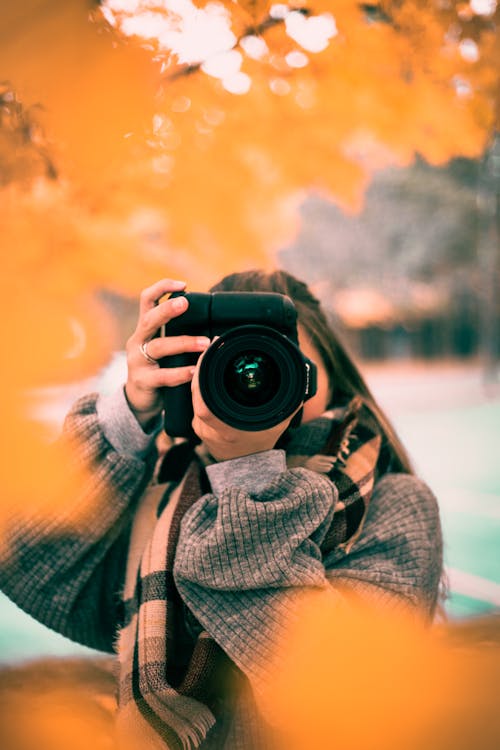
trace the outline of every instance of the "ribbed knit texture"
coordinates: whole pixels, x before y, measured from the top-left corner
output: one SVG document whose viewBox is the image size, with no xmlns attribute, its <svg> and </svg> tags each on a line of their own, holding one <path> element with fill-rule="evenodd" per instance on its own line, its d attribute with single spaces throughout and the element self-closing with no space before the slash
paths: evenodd
<svg viewBox="0 0 500 750">
<path fill-rule="evenodd" d="M 152 474 L 156 460 L 156 452 L 153 446 L 145 460 L 120 454 L 106 440 L 96 415 L 96 393 L 80 398 L 66 418 L 61 440 L 70 444 L 76 478 L 82 466 L 88 470 L 83 484 L 74 486 L 74 494 L 69 497 L 57 520 L 51 516 L 39 515 L 27 519 L 24 513 L 16 515 L 5 525 L 2 549 L 4 555 L 0 562 L 0 588 L 22 609 L 47 626 L 73 640 L 100 651 L 113 652 L 121 610 L 121 593 L 125 576 L 129 536 L 136 500 L 143 492 Z M 76 518 L 81 519 L 83 528 L 81 534 L 71 521 Z"/>
<path fill-rule="evenodd" d="M 324 587 L 327 583 L 319 546 L 332 519 L 335 501 L 335 493 L 329 480 L 305 469 L 294 469 L 281 476 L 257 498 L 235 487 L 229 487 L 218 496 L 204 495 L 183 517 L 173 574 L 180 595 L 202 625 L 212 634 L 217 634 L 217 641 L 247 676 L 264 681 L 276 655 L 282 630 L 293 609 L 294 593 L 302 587 Z"/>
</svg>

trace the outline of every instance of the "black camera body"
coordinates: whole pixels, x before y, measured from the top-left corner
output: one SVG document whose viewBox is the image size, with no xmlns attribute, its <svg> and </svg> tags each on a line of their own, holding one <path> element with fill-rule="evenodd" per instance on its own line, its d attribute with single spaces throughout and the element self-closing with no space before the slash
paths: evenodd
<svg viewBox="0 0 500 750">
<path fill-rule="evenodd" d="M 180 292 L 171 296 L 187 296 L 189 305 L 185 313 L 167 322 L 160 334 L 167 336 L 188 335 L 218 337 L 205 352 L 199 369 L 199 382 L 201 395 L 211 412 L 225 423 L 238 429 L 250 431 L 265 430 L 285 420 L 305 401 L 316 393 L 316 365 L 302 354 L 298 346 L 297 315 L 294 304 L 287 296 L 275 293 L 242 292 L 188 293 Z M 193 411 L 190 382 L 179 386 L 164 388 L 165 430 L 172 437 L 195 437 L 192 428 Z M 178 367 L 196 364 L 200 353 L 185 353 L 159 359 L 160 367 Z"/>
</svg>

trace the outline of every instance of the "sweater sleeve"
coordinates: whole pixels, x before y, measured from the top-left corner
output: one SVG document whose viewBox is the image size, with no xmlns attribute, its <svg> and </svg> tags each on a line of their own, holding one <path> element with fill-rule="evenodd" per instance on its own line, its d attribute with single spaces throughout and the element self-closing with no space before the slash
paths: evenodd
<svg viewBox="0 0 500 750">
<path fill-rule="evenodd" d="M 119 452 L 106 438 L 96 412 L 97 394 L 92 394 L 79 399 L 66 418 L 59 444 L 70 448 L 69 453 L 72 463 L 68 473 L 79 479 L 69 483 L 67 503 L 60 515 L 39 513 L 13 516 L 6 525 L 0 565 L 0 588 L 20 607 L 43 624 L 73 640 L 95 649 L 112 652 L 120 615 L 120 595 L 124 579 L 131 522 L 136 499 L 141 493 L 153 470 L 155 455 L 153 446 L 145 456 Z"/>
<path fill-rule="evenodd" d="M 180 595 L 199 622 L 241 669 L 258 683 L 267 679 L 269 669 L 286 635 L 284 625 L 293 615 L 297 591 L 307 588 L 315 589 L 328 587 L 320 546 L 331 521 L 337 496 L 336 489 L 329 479 L 303 468 L 297 468 L 274 475 L 272 462 L 264 462 L 264 473 L 269 472 L 269 484 L 253 493 L 239 471 L 234 471 L 239 481 L 220 487 L 222 468 L 216 469 L 218 494 L 206 494 L 195 503 L 183 517 L 174 566 L 174 577 Z"/>
<path fill-rule="evenodd" d="M 324 560 L 328 579 L 333 586 L 340 586 L 362 593 L 367 590 L 381 599 L 389 601 L 395 598 L 416 609 L 425 616 L 432 617 L 436 606 L 443 563 L 443 549 L 441 525 L 438 506 L 435 496 L 424 482 L 415 476 L 406 474 L 386 474 L 376 484 L 361 536 L 348 554 L 338 550 L 331 552 Z"/>
<path fill-rule="evenodd" d="M 294 616 L 299 592 L 321 588 L 327 590 L 334 601 L 345 602 L 345 591 L 375 594 L 381 602 L 409 604 L 432 612 L 435 605 L 442 560 L 441 534 L 436 500 L 423 482 L 409 475 L 389 475 L 378 481 L 362 534 L 349 553 L 337 549 L 323 560 L 320 545 L 331 519 L 338 494 L 334 484 L 324 476 L 303 468 L 276 473 L 279 461 L 265 456 L 260 479 L 267 474 L 270 484 L 256 492 L 250 490 L 257 467 L 245 479 L 242 467 L 232 473 L 239 479 L 231 485 L 225 462 L 208 468 L 214 494 L 204 495 L 183 518 L 173 574 L 181 597 L 201 624 L 257 687 L 268 679 L 282 644 L 286 644 L 286 626 Z"/>
</svg>

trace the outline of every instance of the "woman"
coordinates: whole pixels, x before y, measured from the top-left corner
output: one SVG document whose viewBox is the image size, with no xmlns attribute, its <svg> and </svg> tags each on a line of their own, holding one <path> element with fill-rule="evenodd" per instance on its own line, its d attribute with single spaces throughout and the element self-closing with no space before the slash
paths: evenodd
<svg viewBox="0 0 500 750">
<path fill-rule="evenodd" d="M 298 592 L 325 591 L 340 605 L 347 593 L 368 594 L 381 603 L 408 607 L 430 619 L 435 609 L 442 564 L 442 543 L 437 503 L 427 487 L 412 474 L 406 453 L 306 286 L 281 270 L 269 274 L 258 271 L 227 276 L 210 291 L 271 291 L 289 295 L 298 311 L 300 349 L 318 367 L 318 392 L 304 404 L 300 427 L 289 429 L 290 419 L 262 432 L 239 431 L 221 422 L 206 408 L 198 387 L 198 367 L 160 368 L 156 360 L 171 354 L 205 351 L 210 342 L 201 336 L 152 338 L 159 327 L 187 310 L 184 296 L 157 302 L 170 292 L 182 290 L 185 284 L 164 279 L 142 293 L 137 327 L 127 344 L 128 377 L 125 386 L 111 397 L 86 396 L 77 403 L 66 419 L 64 434 L 73 443 L 76 456 L 91 470 L 90 479 L 68 506 L 79 509 L 79 531 L 39 520 L 31 526 L 18 524 L 11 543 L 11 556 L 2 569 L 2 587 L 20 606 L 53 629 L 96 649 L 118 652 L 120 664 L 120 707 L 118 724 L 130 747 L 187 748 L 265 748 L 269 735 L 253 699 L 266 684 L 286 643 L 287 622 L 295 615 Z M 194 414 L 193 427 L 202 444 L 195 449 L 189 441 L 174 446 L 158 463 L 154 440 L 161 428 L 161 388 L 191 381 Z"/>
</svg>

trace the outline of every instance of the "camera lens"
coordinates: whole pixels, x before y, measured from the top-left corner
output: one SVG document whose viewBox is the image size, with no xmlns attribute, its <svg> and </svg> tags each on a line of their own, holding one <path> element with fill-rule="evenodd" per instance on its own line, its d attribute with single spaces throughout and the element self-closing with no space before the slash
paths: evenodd
<svg viewBox="0 0 500 750">
<path fill-rule="evenodd" d="M 285 420 L 299 407 L 307 390 L 308 371 L 299 348 L 283 334 L 270 327 L 258 325 L 246 325 L 231 329 L 218 338 L 206 351 L 200 364 L 199 377 L 200 392 L 210 411 L 226 424 L 241 430 L 256 431 L 267 429 Z"/>
<path fill-rule="evenodd" d="M 237 356 L 229 362 L 224 373 L 224 387 L 230 396 L 238 403 L 244 406 L 255 406 L 267 403 L 278 390 L 280 383 L 280 371 L 273 359 L 266 354 L 252 349 Z"/>
</svg>

